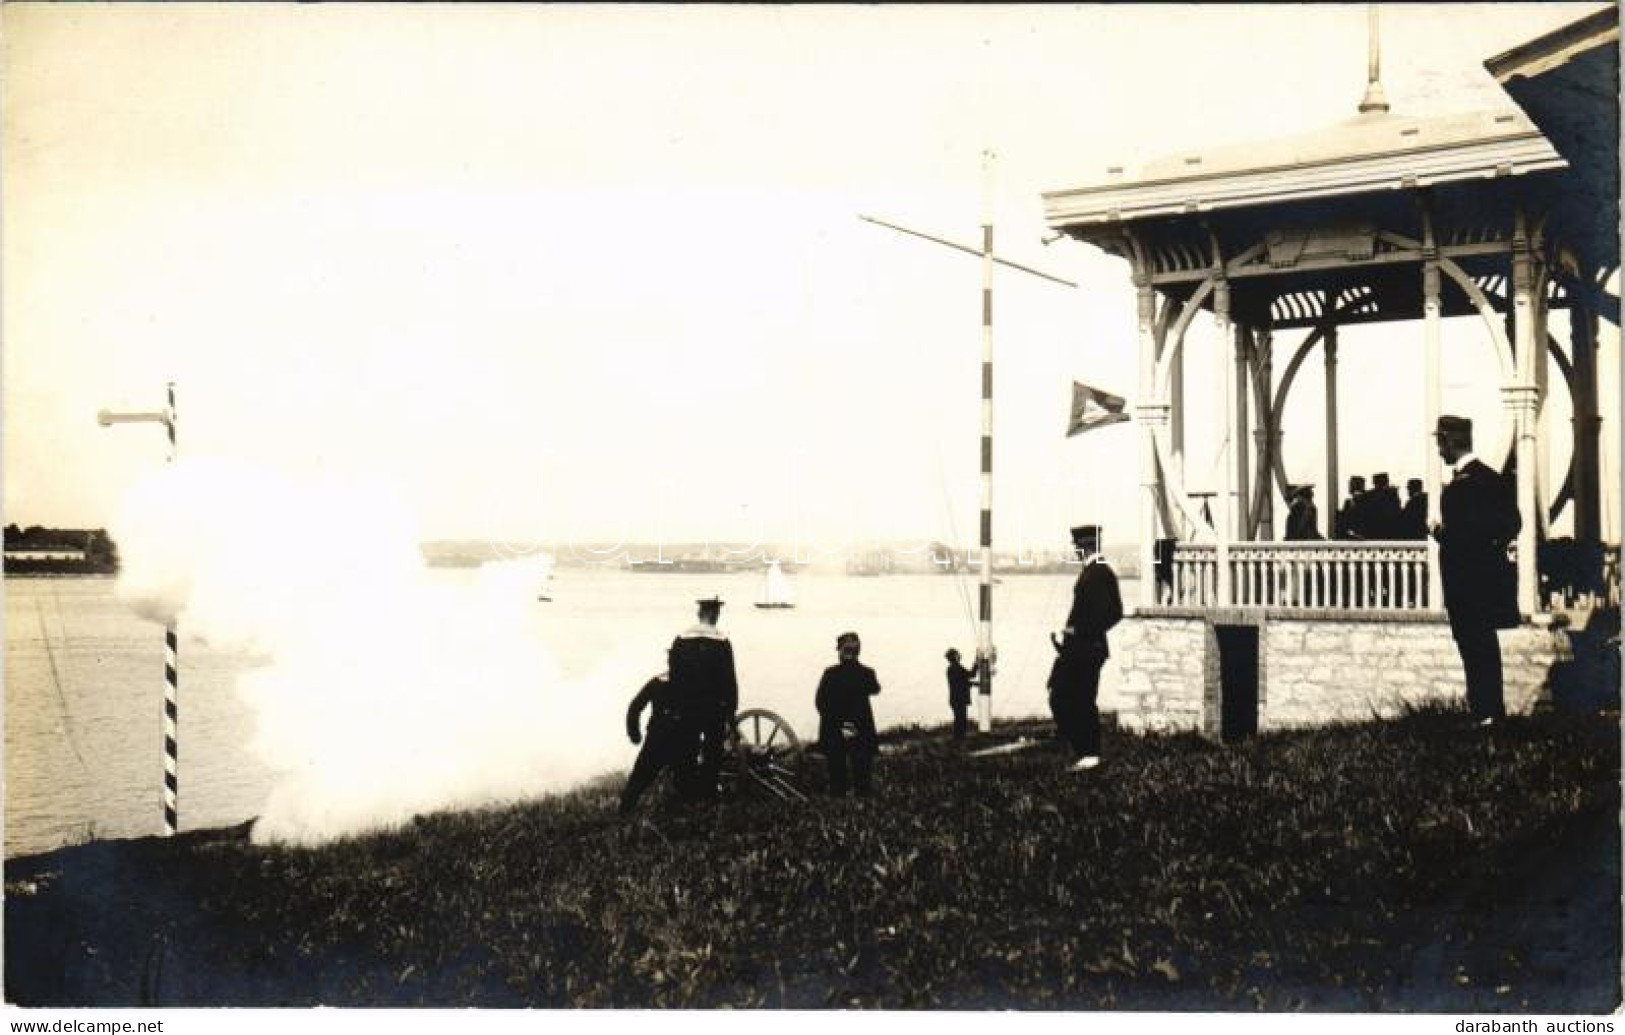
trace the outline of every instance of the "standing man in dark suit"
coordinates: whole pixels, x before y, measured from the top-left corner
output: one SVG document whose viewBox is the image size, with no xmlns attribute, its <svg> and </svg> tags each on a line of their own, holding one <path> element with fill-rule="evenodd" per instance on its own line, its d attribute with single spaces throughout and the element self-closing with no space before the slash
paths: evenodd
<svg viewBox="0 0 1625 1035">
<path fill-rule="evenodd" d="M 872 761 L 878 750 L 878 738 L 870 701 L 881 689 L 874 671 L 860 662 L 861 642 L 856 632 L 845 632 L 837 638 L 838 663 L 824 670 L 816 691 L 815 704 L 820 717 L 819 742 L 827 761 L 830 793 L 837 797 L 847 792 L 850 760 L 851 787 L 859 797 L 870 794 Z M 849 727 L 855 735 L 849 748 L 844 734 Z"/>
<path fill-rule="evenodd" d="M 668 655 L 670 678 L 674 690 L 686 713 L 691 715 L 700 741 L 701 763 L 690 792 L 701 799 L 714 798 L 717 792 L 717 780 L 726 744 L 738 708 L 738 688 L 732 647 L 726 635 L 717 628 L 723 602 L 715 596 L 697 601 L 697 623 L 683 632 L 673 641 Z"/>
<path fill-rule="evenodd" d="M 1372 539 L 1368 526 L 1369 505 L 1366 496 L 1366 485 L 1364 476 L 1350 476 L 1348 483 L 1347 496 L 1337 514 L 1336 535 L 1337 539 Z"/>
<path fill-rule="evenodd" d="M 956 740 L 963 739 L 968 729 L 968 709 L 971 702 L 971 688 L 976 682 L 974 672 L 960 663 L 961 656 L 957 649 L 949 648 L 945 655 L 947 662 L 946 676 L 949 690 L 949 703 L 953 716 L 953 735 Z"/>
<path fill-rule="evenodd" d="M 1446 414 L 1438 419 L 1435 437 L 1441 459 L 1452 470 L 1440 496 L 1440 520 L 1431 533 L 1439 544 L 1439 563 L 1445 607 L 1463 665 L 1469 709 L 1483 727 L 1504 716 L 1502 665 L 1496 629 L 1515 627 L 1519 621 L 1516 594 L 1516 569 L 1507 556 L 1507 548 L 1521 528 L 1521 519 L 1505 480 L 1472 453 L 1472 421 Z"/>
<path fill-rule="evenodd" d="M 1391 485 L 1386 471 L 1373 474 L 1373 487 L 1367 495 L 1367 538 L 1377 540 L 1392 540 L 1400 538 L 1399 531 L 1402 509 L 1397 489 Z"/>
<path fill-rule="evenodd" d="M 1421 479 L 1411 478 L 1406 483 L 1407 496 L 1402 509 L 1399 534 L 1398 538 L 1406 540 L 1426 540 L 1428 531 L 1427 523 L 1428 497 Z"/>
<path fill-rule="evenodd" d="M 1100 736 L 1097 700 L 1101 670 L 1109 655 L 1106 633 L 1120 621 L 1123 611 L 1117 580 L 1101 550 L 1101 526 L 1085 525 L 1071 529 L 1074 550 L 1084 566 L 1074 588 L 1073 603 L 1062 636 L 1050 635 L 1057 654 L 1049 680 L 1049 701 L 1059 734 L 1069 742 L 1074 758 L 1071 768 L 1076 771 L 1091 769 L 1100 764 Z"/>
<path fill-rule="evenodd" d="M 1313 487 L 1308 485 L 1291 486 L 1289 493 L 1290 503 L 1283 537 L 1287 541 L 1310 541 L 1322 539 L 1318 526 L 1318 511 L 1313 498 Z"/>
</svg>

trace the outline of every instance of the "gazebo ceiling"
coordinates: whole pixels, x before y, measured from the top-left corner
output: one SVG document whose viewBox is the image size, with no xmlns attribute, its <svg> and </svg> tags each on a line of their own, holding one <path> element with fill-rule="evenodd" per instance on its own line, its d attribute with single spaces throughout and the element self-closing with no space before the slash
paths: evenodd
<svg viewBox="0 0 1625 1035">
<path fill-rule="evenodd" d="M 1149 282 L 1166 296 L 1189 299 L 1213 271 L 1215 248 L 1226 264 L 1232 314 L 1248 323 L 1284 328 L 1315 325 L 1327 300 L 1359 293 L 1369 299 L 1361 309 L 1345 311 L 1339 322 L 1355 323 L 1418 319 L 1423 311 L 1418 266 L 1425 258 L 1421 195 L 1408 189 L 1313 198 L 1258 207 L 1236 207 L 1202 214 L 1149 217 L 1134 221 L 1068 228 L 1068 232 L 1113 254 L 1132 259 L 1137 248 L 1147 261 Z M 1515 201 L 1534 202 L 1536 208 L 1559 208 L 1564 187 L 1560 171 L 1547 171 L 1518 177 L 1446 183 L 1424 192 L 1433 217 L 1438 255 L 1451 261 L 1495 302 L 1504 297 Z M 1478 312 L 1473 300 L 1447 279 L 1442 299 L 1444 316 L 1469 315 Z M 1566 296 L 1559 289 L 1550 300 L 1554 309 L 1566 305 Z M 1200 301 L 1204 309 L 1213 307 L 1211 292 Z"/>
<path fill-rule="evenodd" d="M 1340 312 L 1336 322 L 1341 325 L 1418 320 L 1422 315 L 1422 283 L 1413 264 L 1394 262 L 1377 265 L 1301 272 L 1276 272 L 1265 278 L 1230 279 L 1230 312 L 1234 319 L 1249 325 L 1276 329 L 1307 328 L 1320 324 L 1329 307 Z M 1504 264 L 1493 264 L 1479 257 L 1459 262 L 1481 292 L 1499 308 L 1503 306 L 1508 284 Z M 1474 301 L 1448 277 L 1441 282 L 1441 316 L 1473 316 L 1479 312 Z M 1162 293 L 1182 303 L 1197 292 L 1198 280 L 1158 286 Z M 1566 292 L 1554 286 L 1549 293 L 1549 307 L 1556 310 L 1567 306 Z M 1213 307 L 1211 294 L 1200 302 L 1204 310 Z"/>
</svg>

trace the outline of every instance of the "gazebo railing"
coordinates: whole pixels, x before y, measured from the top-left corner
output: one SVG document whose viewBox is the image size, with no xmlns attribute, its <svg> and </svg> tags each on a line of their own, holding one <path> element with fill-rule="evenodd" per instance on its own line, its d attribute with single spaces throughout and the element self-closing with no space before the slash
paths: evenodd
<svg viewBox="0 0 1625 1035">
<path fill-rule="evenodd" d="M 1214 544 L 1174 544 L 1170 576 L 1159 588 L 1158 601 L 1162 606 L 1256 608 L 1359 611 L 1426 611 L 1436 609 L 1428 582 L 1428 543 L 1417 541 L 1231 542 L 1222 550 Z M 1226 577 L 1220 578 L 1221 552 Z"/>
<path fill-rule="evenodd" d="M 1544 598 L 1553 610 L 1594 609 L 1600 607 L 1618 607 L 1621 601 L 1620 584 L 1620 544 L 1590 543 L 1575 544 L 1567 539 L 1541 545 L 1540 576 Z"/>
</svg>

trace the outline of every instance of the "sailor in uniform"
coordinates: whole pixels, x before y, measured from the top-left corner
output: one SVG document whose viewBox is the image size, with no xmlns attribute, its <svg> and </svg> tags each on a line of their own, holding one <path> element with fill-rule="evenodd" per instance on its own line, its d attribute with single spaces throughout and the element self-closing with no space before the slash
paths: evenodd
<svg viewBox="0 0 1625 1035">
<path fill-rule="evenodd" d="M 837 639 L 838 663 L 823 672 L 815 694 L 815 705 L 820 718 L 819 742 L 827 761 L 830 793 L 835 796 L 845 795 L 849 784 L 849 760 L 852 790 L 861 797 L 870 794 L 872 762 L 878 750 L 878 739 L 870 698 L 881 693 L 875 671 L 860 662 L 861 642 L 857 632 L 844 632 Z M 849 727 L 853 733 L 851 744 L 847 743 L 845 732 Z"/>
<path fill-rule="evenodd" d="M 717 792 L 717 778 L 738 706 L 738 687 L 732 646 L 727 637 L 717 626 L 723 602 L 715 596 L 697 601 L 697 622 L 673 640 L 668 656 L 670 679 L 699 739 L 701 763 L 690 791 L 697 798 L 714 798 Z"/>
<path fill-rule="evenodd" d="M 698 750 L 695 727 L 682 708 L 682 702 L 663 672 L 649 680 L 631 702 L 626 713 L 626 728 L 631 744 L 642 746 L 621 796 L 619 810 L 622 816 L 630 814 L 645 791 L 656 782 L 665 770 L 673 769 L 680 789 L 686 781 L 692 781 Z M 648 707 L 653 707 L 646 733 L 640 729 L 642 712 Z"/>
<path fill-rule="evenodd" d="M 946 675 L 949 691 L 949 705 L 953 715 L 953 739 L 963 739 L 968 729 L 968 711 L 971 701 L 971 688 L 977 681 L 974 672 L 961 664 L 961 655 L 957 649 L 949 648 L 944 655 L 947 662 Z"/>
<path fill-rule="evenodd" d="M 1059 735 L 1069 743 L 1074 757 L 1073 770 L 1089 770 L 1100 763 L 1100 733 L 1097 700 L 1101 670 L 1109 655 L 1106 633 L 1121 620 L 1123 612 L 1117 579 L 1101 551 L 1101 526 L 1085 525 L 1071 529 L 1074 550 L 1084 566 L 1074 588 L 1073 603 L 1062 635 L 1050 635 L 1057 654 L 1049 681 L 1049 701 Z"/>
</svg>

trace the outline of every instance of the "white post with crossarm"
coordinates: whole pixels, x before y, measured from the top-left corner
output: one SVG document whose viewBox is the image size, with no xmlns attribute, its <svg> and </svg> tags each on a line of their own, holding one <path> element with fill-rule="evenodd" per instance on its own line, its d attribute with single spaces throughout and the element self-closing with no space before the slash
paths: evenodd
<svg viewBox="0 0 1625 1035">
<path fill-rule="evenodd" d="M 165 626 L 165 670 L 163 726 L 163 835 L 172 837 L 178 830 L 179 803 L 178 748 L 178 639 L 176 623 L 172 617 Z M 116 413 L 106 410 L 99 411 L 98 423 L 104 427 L 117 423 L 160 423 L 165 425 L 168 443 L 166 462 L 174 463 L 177 452 L 175 385 L 172 381 L 166 385 L 167 408 L 160 412 Z"/>
</svg>

